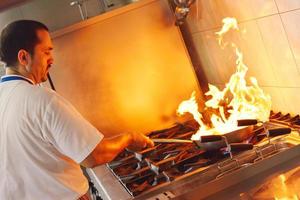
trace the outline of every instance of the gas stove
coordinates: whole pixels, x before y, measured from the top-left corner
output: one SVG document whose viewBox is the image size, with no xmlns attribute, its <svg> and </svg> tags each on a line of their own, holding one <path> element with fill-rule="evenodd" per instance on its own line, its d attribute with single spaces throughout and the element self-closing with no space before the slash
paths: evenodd
<svg viewBox="0 0 300 200">
<path fill-rule="evenodd" d="M 292 117 L 288 114 L 275 113 L 271 112 L 270 120 L 262 125 L 255 125 L 251 137 L 243 143 L 250 143 L 254 144 L 253 149 L 244 151 L 230 151 L 230 148 L 222 148 L 217 150 L 209 151 L 199 148 L 194 143 L 176 143 L 158 144 L 151 148 L 145 149 L 139 152 L 123 151 L 115 160 L 108 164 L 87 170 L 88 174 L 95 186 L 94 190 L 104 199 L 168 199 L 172 198 L 179 199 L 202 199 L 221 191 L 225 190 L 231 186 L 244 181 L 260 173 L 300 156 L 300 139 L 299 135 L 300 125 L 300 119 L 299 115 Z M 158 131 L 154 131 L 149 134 L 149 138 L 165 138 L 188 139 L 198 130 L 198 125 L 193 121 L 189 121 L 182 124 L 177 124 L 170 128 Z M 292 129 L 291 133 L 270 138 L 268 132 L 275 128 L 288 128 Z"/>
</svg>

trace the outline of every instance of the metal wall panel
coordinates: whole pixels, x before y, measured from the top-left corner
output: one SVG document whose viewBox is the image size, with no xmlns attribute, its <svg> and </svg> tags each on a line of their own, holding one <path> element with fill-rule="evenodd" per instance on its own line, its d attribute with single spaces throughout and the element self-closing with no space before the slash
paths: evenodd
<svg viewBox="0 0 300 200">
<path fill-rule="evenodd" d="M 189 98 L 193 90 L 197 91 L 198 96 L 202 96 L 199 89 L 194 71 L 179 30 L 174 24 L 173 15 L 167 2 L 162 0 L 144 0 L 127 6 L 86 21 L 55 33 L 54 32 L 55 64 L 51 70 L 52 78 L 59 93 L 71 101 L 80 112 L 101 131 L 106 135 L 112 135 L 128 131 L 138 131 L 145 132 L 168 126 L 184 118 L 175 116 L 177 107 L 182 100 Z"/>
</svg>

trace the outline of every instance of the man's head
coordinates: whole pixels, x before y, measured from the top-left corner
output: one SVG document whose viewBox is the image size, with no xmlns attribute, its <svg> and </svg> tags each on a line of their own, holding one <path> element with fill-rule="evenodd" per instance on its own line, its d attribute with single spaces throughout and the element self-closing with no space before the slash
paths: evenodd
<svg viewBox="0 0 300 200">
<path fill-rule="evenodd" d="M 36 83 L 39 83 L 47 80 L 47 74 L 49 68 L 53 62 L 53 60 L 51 52 L 53 48 L 52 42 L 49 34 L 48 29 L 45 25 L 39 22 L 30 20 L 19 20 L 9 24 L 3 29 L 1 33 L 0 44 L 0 57 L 3 62 L 5 62 L 7 67 L 12 68 L 16 70 L 21 74 L 31 79 Z"/>
</svg>

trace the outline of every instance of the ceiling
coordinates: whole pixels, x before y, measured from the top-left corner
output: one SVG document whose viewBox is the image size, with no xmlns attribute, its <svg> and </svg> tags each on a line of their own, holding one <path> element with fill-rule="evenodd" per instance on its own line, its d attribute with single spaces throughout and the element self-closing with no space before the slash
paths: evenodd
<svg viewBox="0 0 300 200">
<path fill-rule="evenodd" d="M 1 0 L 0 3 L 0 11 L 2 11 L 9 8 L 25 2 L 29 0 Z"/>
<path fill-rule="evenodd" d="M 61 29 L 72 24 L 82 21 L 79 6 L 71 6 L 70 2 L 72 2 L 72 0 L 0 0 L 0 32 L 4 26 L 14 21 L 23 19 L 34 20 L 39 21 L 45 24 L 49 28 L 50 32 Z M 103 13 L 128 4 L 134 0 L 73 0 L 75 1 L 83 1 L 82 10 L 88 18 L 91 18 L 98 15 Z M 104 2 L 108 3 L 112 3 L 115 5 L 109 8 Z"/>
<path fill-rule="evenodd" d="M 60 29 L 78 22 L 82 20 L 78 7 L 79 6 L 71 6 L 70 3 L 73 0 L 4 0 L 0 0 L 0 32 L 4 26 L 14 21 L 23 19 L 34 20 L 39 21 L 45 24 L 49 28 L 50 32 Z M 89 18 L 98 15 L 102 13 L 103 11 L 100 6 L 99 0 L 86 0 L 85 4 Z"/>
</svg>

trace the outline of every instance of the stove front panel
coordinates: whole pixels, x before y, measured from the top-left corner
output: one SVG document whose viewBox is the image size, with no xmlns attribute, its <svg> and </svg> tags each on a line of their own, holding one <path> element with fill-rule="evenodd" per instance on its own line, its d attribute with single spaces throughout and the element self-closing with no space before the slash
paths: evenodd
<svg viewBox="0 0 300 200">
<path fill-rule="evenodd" d="M 283 163 L 287 162 L 291 159 L 300 155 L 300 151 L 299 125 L 299 117 L 293 117 L 279 113 L 273 113 L 270 118 L 270 122 L 265 125 L 269 130 L 275 128 L 287 127 L 288 126 L 293 128 L 292 133 L 287 136 L 282 136 L 271 139 L 271 145 L 266 138 L 266 131 L 260 126 L 255 127 L 253 133 L 253 137 L 247 141 L 256 144 L 253 150 L 233 154 L 234 158 L 230 160 L 228 152 L 223 149 L 215 151 L 205 151 L 196 147 L 194 144 L 165 144 L 146 149 L 140 152 L 134 152 L 124 151 L 112 162 L 107 165 L 91 170 L 92 175 L 102 188 L 109 197 L 119 198 L 124 195 L 124 199 L 132 198 L 136 199 L 155 198 L 159 195 L 168 196 L 172 195 L 177 198 L 199 199 L 199 197 L 206 197 L 240 182 Z M 150 133 L 150 137 L 155 138 L 166 138 L 189 139 L 198 128 L 191 120 L 183 124 L 178 124 L 171 128 Z M 111 188 L 109 185 L 115 185 Z"/>
</svg>

